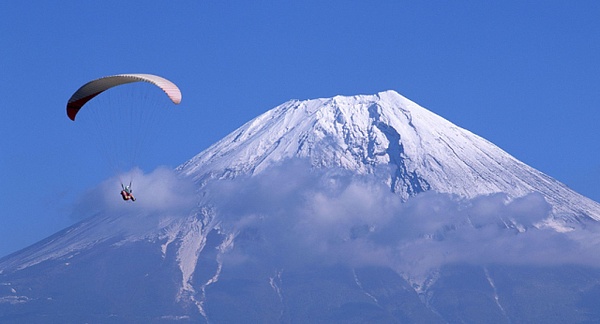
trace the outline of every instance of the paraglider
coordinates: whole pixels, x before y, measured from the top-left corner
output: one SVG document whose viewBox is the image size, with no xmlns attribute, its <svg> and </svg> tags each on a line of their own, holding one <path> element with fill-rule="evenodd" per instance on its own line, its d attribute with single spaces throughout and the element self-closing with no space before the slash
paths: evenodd
<svg viewBox="0 0 600 324">
<path fill-rule="evenodd" d="M 141 137 L 154 133 L 153 129 L 144 129 L 148 125 L 142 125 L 150 120 L 155 111 L 160 110 L 144 102 L 148 95 L 135 95 L 133 104 L 125 103 L 125 100 L 110 101 L 97 108 L 91 109 L 90 123 L 98 129 L 94 132 L 90 129 L 90 133 L 100 133 L 111 132 L 116 126 L 119 132 L 125 131 L 128 137 L 119 136 L 114 143 L 100 139 L 99 148 L 107 151 L 107 160 L 111 160 L 114 168 L 118 170 L 122 166 L 113 160 L 124 159 L 124 155 L 131 155 L 135 157 L 140 149 L 138 146 L 147 139 Z M 86 110 L 86 105 L 94 103 L 96 97 L 101 98 L 101 94 L 105 92 L 109 93 L 118 92 L 122 85 L 137 83 L 148 83 L 157 87 L 164 92 L 173 104 L 179 104 L 181 100 L 181 90 L 172 82 L 159 76 L 150 74 L 118 74 L 93 80 L 83 85 L 72 95 L 68 101 L 66 109 L 67 116 L 74 121 L 80 112 Z M 126 201 L 136 201 L 132 193 L 131 182 L 126 186 L 121 179 L 121 197 Z M 130 142 L 132 147 L 126 148 L 122 147 L 125 142 Z M 126 99 L 130 99 L 132 93 L 127 93 Z M 141 117 L 130 117 L 138 113 Z M 157 99 L 154 93 L 149 96 Z M 132 161 L 127 167 L 134 166 Z M 143 128 L 135 131 L 134 127 Z M 125 121 L 128 117 L 132 121 Z M 119 126 L 112 125 L 123 123 Z M 106 121 L 100 121 L 103 117 Z M 136 136 L 141 138 L 132 138 Z"/>
</svg>

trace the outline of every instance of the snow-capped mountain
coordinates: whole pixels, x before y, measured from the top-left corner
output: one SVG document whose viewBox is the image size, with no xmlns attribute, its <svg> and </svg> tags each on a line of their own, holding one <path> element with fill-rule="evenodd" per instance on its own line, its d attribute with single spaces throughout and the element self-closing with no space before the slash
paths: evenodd
<svg viewBox="0 0 600 324">
<path fill-rule="evenodd" d="M 513 197 L 520 197 L 532 192 L 541 192 L 555 209 L 555 214 L 569 218 L 586 216 L 596 220 L 600 219 L 600 204 L 576 193 L 559 182 L 519 161 L 495 145 L 431 112 L 393 91 L 386 91 L 378 94 L 349 97 L 338 96 L 331 98 L 301 101 L 297 100 L 287 102 L 252 120 L 178 168 L 181 172 L 201 182 L 209 178 L 230 178 L 242 174 L 256 175 L 273 164 L 293 158 L 307 158 L 314 167 L 340 167 L 359 174 L 375 174 L 388 184 L 392 190 L 405 199 L 427 190 L 458 195 L 469 198 L 501 192 Z"/>
<path fill-rule="evenodd" d="M 134 170 L 136 203 L 120 202 L 117 180 L 111 178 L 84 196 L 74 210 L 88 218 L 40 242 L 0 260 L 0 322 L 196 322 L 217 323 L 240 322 L 385 322 L 534 322 L 599 321 L 600 317 L 595 296 L 600 292 L 600 258 L 596 257 L 600 205 L 574 192 L 561 183 L 519 161 L 485 139 L 455 125 L 391 90 L 374 95 L 289 101 L 253 119 L 173 171 L 160 169 L 146 175 Z"/>
</svg>

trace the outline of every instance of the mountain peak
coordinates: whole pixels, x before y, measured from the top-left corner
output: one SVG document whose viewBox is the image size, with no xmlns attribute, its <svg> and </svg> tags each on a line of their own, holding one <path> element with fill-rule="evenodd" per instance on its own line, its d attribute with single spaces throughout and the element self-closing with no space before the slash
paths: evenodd
<svg viewBox="0 0 600 324">
<path fill-rule="evenodd" d="M 193 174 L 197 178 L 205 176 L 207 171 L 212 177 L 233 177 L 240 174 L 254 174 L 261 171 L 264 166 L 293 157 L 309 158 L 314 166 L 339 166 L 364 173 L 369 173 L 367 165 L 378 164 L 384 154 L 376 153 L 375 141 L 379 139 L 373 124 L 385 125 L 398 114 L 404 116 L 400 122 L 410 126 L 412 109 L 423 109 L 392 90 L 373 95 L 343 96 L 310 100 L 291 100 L 253 119 L 208 149 L 184 164 L 178 169 L 187 174 Z M 217 167 L 223 167 L 229 170 L 221 174 Z M 214 165 L 207 170 L 207 164 Z M 217 162 L 226 162 L 226 166 Z"/>
<path fill-rule="evenodd" d="M 404 97 L 395 91 L 389 90 L 372 95 L 340 96 L 308 100 L 292 100 L 280 105 L 250 121 L 179 167 L 179 171 L 201 183 L 211 179 L 233 178 L 240 175 L 254 175 L 273 165 L 291 159 L 308 159 L 314 168 L 342 168 L 360 175 L 372 174 L 378 177 L 404 199 L 429 190 L 468 198 L 496 193 L 505 193 L 510 197 L 520 197 L 532 192 L 541 192 L 551 204 L 559 207 L 556 213 L 590 217 L 600 219 L 598 204 L 574 192 L 559 182 L 519 161 L 492 143 L 450 122 Z M 560 202 L 578 201 L 567 208 Z"/>
</svg>

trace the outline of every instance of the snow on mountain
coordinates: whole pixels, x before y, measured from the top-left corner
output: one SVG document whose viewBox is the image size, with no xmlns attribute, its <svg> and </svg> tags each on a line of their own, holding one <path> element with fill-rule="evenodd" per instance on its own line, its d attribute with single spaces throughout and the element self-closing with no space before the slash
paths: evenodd
<svg viewBox="0 0 600 324">
<path fill-rule="evenodd" d="M 502 192 L 512 197 L 520 197 L 532 192 L 541 192 L 554 208 L 554 215 L 567 219 L 587 217 L 600 221 L 600 205 L 568 188 L 563 184 L 521 162 L 490 142 L 466 130 L 423 108 L 394 91 L 386 91 L 379 94 L 309 100 L 304 101 L 294 100 L 285 103 L 250 121 L 178 168 L 181 173 L 202 183 L 211 178 L 231 178 L 244 174 L 256 175 L 273 164 L 292 158 L 308 158 L 315 167 L 340 167 L 361 174 L 375 174 L 405 200 L 418 193 L 430 190 L 468 198 Z"/>
<path fill-rule="evenodd" d="M 75 208 L 88 218 L 54 235 L 0 260 L 0 321 L 7 322 L 328 322 L 520 322 L 579 319 L 592 321 L 600 319 L 594 300 L 600 285 L 596 239 L 588 239 L 600 230 L 600 204 L 583 197 L 552 178 L 528 166 L 486 140 L 421 107 L 391 90 L 374 95 L 289 101 L 254 119 L 172 171 L 159 168 L 146 176 L 136 169 L 127 178 L 135 177 L 136 203 L 123 203 L 118 194 L 118 180 L 111 178 L 84 196 Z M 331 171 L 344 170 L 343 184 L 330 188 Z M 293 161 L 308 162 L 312 172 L 295 172 Z M 549 307 L 529 307 L 532 300 L 539 300 Z"/>
</svg>

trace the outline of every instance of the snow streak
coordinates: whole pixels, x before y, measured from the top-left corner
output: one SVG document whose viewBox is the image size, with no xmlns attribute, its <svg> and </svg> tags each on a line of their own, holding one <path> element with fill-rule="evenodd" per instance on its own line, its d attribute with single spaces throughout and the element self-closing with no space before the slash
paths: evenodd
<svg viewBox="0 0 600 324">
<path fill-rule="evenodd" d="M 492 289 L 493 289 L 495 302 L 496 304 L 499 308 L 502 313 L 502 314 L 506 316 L 506 312 L 504 308 L 502 306 L 500 302 L 496 287 L 493 280 L 490 275 L 488 270 L 485 266 L 484 269 L 485 275 Z"/>
</svg>

